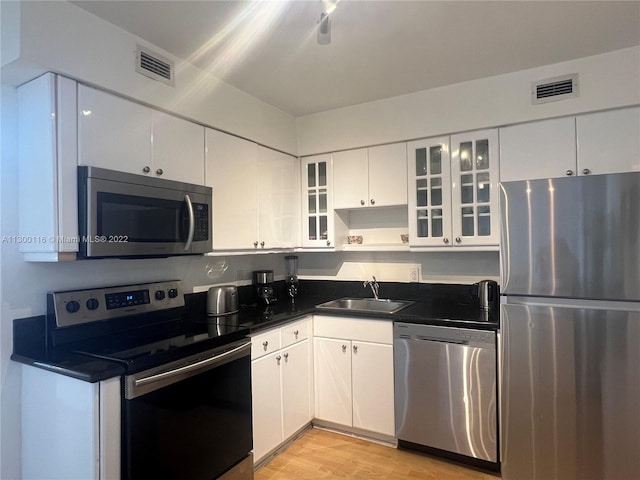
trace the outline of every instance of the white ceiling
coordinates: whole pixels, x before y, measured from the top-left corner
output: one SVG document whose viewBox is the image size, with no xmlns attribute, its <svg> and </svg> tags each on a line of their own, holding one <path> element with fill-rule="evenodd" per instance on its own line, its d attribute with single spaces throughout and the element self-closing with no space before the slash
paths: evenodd
<svg viewBox="0 0 640 480">
<path fill-rule="evenodd" d="M 237 88 L 295 116 L 303 115 L 379 99 L 607 52 L 640 44 L 640 1 L 634 1 L 468 1 L 367 1 L 341 0 L 331 15 L 331 45 L 318 45 L 316 39 L 317 23 L 326 3 L 319 0 L 246 2 L 242 1 L 82 1 L 71 2 L 86 10 L 211 73 Z"/>
</svg>

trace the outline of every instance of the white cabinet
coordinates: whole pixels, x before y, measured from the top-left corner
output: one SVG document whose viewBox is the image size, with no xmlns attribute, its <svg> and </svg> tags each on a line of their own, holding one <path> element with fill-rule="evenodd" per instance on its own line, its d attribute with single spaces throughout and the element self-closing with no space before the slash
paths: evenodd
<svg viewBox="0 0 640 480">
<path fill-rule="evenodd" d="M 604 174 L 640 171 L 640 106 L 576 116 L 577 148 L 577 174 Z"/>
<path fill-rule="evenodd" d="M 314 316 L 314 374 L 315 416 L 318 420 L 366 431 L 385 436 L 393 436 L 395 432 L 394 414 L 392 322 L 385 320 L 323 316 Z"/>
<path fill-rule="evenodd" d="M 272 329 L 252 337 L 252 391 L 254 462 L 257 463 L 309 423 L 311 419 L 311 354 L 309 336 L 311 319 L 303 319 L 278 328 Z"/>
<path fill-rule="evenodd" d="M 640 171 L 640 107 L 633 107 L 541 121 L 500 128 L 500 181 L 504 182 L 522 180 Z"/>
<path fill-rule="evenodd" d="M 333 176 L 332 171 L 332 159 L 330 154 L 325 154 L 301 158 L 302 212 L 302 228 L 303 232 L 302 247 L 311 248 L 333 248 L 335 244 L 334 237 L 334 218 L 332 198 L 332 189 L 331 180 Z"/>
<path fill-rule="evenodd" d="M 205 165 L 205 150 L 204 127 L 180 118 L 161 112 L 152 110 L 152 133 L 153 137 L 152 150 L 152 162 L 155 175 L 172 180 L 199 185 L 204 185 Z"/>
<path fill-rule="evenodd" d="M 451 246 L 451 181 L 449 147 L 449 137 L 437 137 L 409 142 L 407 146 L 408 152 L 408 167 L 409 173 L 408 188 L 410 192 L 409 199 L 409 236 L 411 245 L 428 246 Z"/>
<path fill-rule="evenodd" d="M 353 427 L 376 432 L 391 436 L 395 435 L 394 408 L 394 393 L 388 382 L 393 376 L 393 346 L 389 344 L 382 344 L 367 342 L 351 341 L 352 363 Z"/>
<path fill-rule="evenodd" d="M 217 250 L 293 248 L 297 236 L 297 191 L 296 158 L 258 145 L 252 142 L 221 132 L 206 128 L 206 185 L 213 188 L 213 202 L 214 206 L 213 223 L 213 248 Z"/>
<path fill-rule="evenodd" d="M 354 209 L 358 208 L 402 205 L 407 203 L 406 143 L 399 143 L 368 148 L 337 152 L 333 154 L 333 205 L 335 209 Z"/>
<path fill-rule="evenodd" d="M 360 208 L 370 205 L 370 200 L 368 182 L 368 159 L 367 148 L 336 152 L 332 154 L 333 164 L 333 205 L 335 209 L 343 209 Z"/>
<path fill-rule="evenodd" d="M 206 129 L 206 176 L 205 185 L 213 188 L 213 248 L 217 250 L 257 248 L 258 239 L 258 184 L 259 178 L 256 173 L 257 157 L 257 145 L 246 140 L 211 129 Z"/>
<path fill-rule="evenodd" d="M 409 241 L 412 246 L 447 247 L 494 247 L 499 245 L 498 184 L 499 163 L 497 130 L 484 130 L 455 135 L 450 137 L 440 137 L 408 142 L 409 198 Z"/>
<path fill-rule="evenodd" d="M 87 382 L 22 364 L 22 478 L 26 479 L 115 479 L 120 478 L 120 379 L 116 378 L 94 383 Z"/>
<path fill-rule="evenodd" d="M 314 372 L 315 418 L 342 425 L 352 426 L 352 415 L 351 364 L 351 341 L 343 339 L 325 338 L 314 337 Z"/>
<path fill-rule="evenodd" d="M 576 141 L 575 120 L 574 116 L 516 125 L 499 129 L 500 143 L 500 181 L 505 182 L 525 179 L 546 178 L 563 176 L 567 173 L 576 174 Z"/>
<path fill-rule="evenodd" d="M 18 141 L 19 167 L 18 207 L 19 211 L 19 249 L 27 261 L 50 261 L 75 260 L 78 249 L 77 164 L 77 131 L 76 82 L 60 76 L 48 73 L 18 87 L 19 110 L 18 115 L 19 137 Z"/>
<path fill-rule="evenodd" d="M 453 246 L 474 246 L 499 245 L 499 192 L 498 188 L 499 164 L 498 131 L 494 129 L 459 134 L 451 136 L 452 220 Z"/>
<path fill-rule="evenodd" d="M 282 413 L 283 439 L 287 440 L 311 421 L 311 360 L 310 341 L 306 339 L 282 350 L 281 376 L 282 386 Z"/>
<path fill-rule="evenodd" d="M 158 177 L 200 185 L 204 184 L 204 127 L 87 86 L 78 85 L 78 164 L 88 165 L 137 174 Z"/>
<path fill-rule="evenodd" d="M 252 361 L 251 371 L 252 375 L 252 402 L 254 462 L 258 461 L 283 442 L 282 419 L 281 363 L 281 352 L 276 352 Z"/>
<path fill-rule="evenodd" d="M 292 248 L 297 245 L 299 236 L 299 176 L 297 167 L 298 162 L 295 157 L 258 145 L 258 164 L 255 172 L 259 179 L 258 192 L 258 236 L 260 248 L 274 249 L 279 248 Z"/>
</svg>

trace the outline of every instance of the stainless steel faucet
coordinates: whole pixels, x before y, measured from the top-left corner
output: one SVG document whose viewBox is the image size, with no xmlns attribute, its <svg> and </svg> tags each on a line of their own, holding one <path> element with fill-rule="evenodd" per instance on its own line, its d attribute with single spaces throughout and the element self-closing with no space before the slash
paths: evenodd
<svg viewBox="0 0 640 480">
<path fill-rule="evenodd" d="M 372 288 L 371 289 L 376 300 L 378 299 L 379 289 L 379 285 L 377 281 L 376 280 L 375 276 L 372 276 L 372 280 L 367 280 L 363 282 L 363 286 L 366 287 L 368 286 Z"/>
</svg>

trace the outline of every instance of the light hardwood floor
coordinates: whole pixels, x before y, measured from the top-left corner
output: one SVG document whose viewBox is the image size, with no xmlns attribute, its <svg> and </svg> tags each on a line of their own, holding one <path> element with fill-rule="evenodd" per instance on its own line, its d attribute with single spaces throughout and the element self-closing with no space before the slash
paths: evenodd
<svg viewBox="0 0 640 480">
<path fill-rule="evenodd" d="M 421 454 L 401 450 L 360 439 L 314 428 L 303 435 L 270 462 L 256 472 L 255 480 L 304 480 L 327 479 L 390 480 L 422 479 L 445 480 L 497 480 L 499 477 L 466 468 Z"/>
</svg>

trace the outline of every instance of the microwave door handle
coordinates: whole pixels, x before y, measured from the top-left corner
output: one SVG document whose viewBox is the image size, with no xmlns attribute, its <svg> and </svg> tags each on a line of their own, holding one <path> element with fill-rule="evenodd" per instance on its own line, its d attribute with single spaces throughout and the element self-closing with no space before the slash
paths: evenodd
<svg viewBox="0 0 640 480">
<path fill-rule="evenodd" d="M 189 251 L 191 247 L 195 231 L 195 223 L 193 207 L 191 200 L 189 195 L 185 195 L 185 199 L 187 206 L 188 213 L 189 219 L 189 227 L 188 234 L 184 249 L 185 251 Z"/>
</svg>

